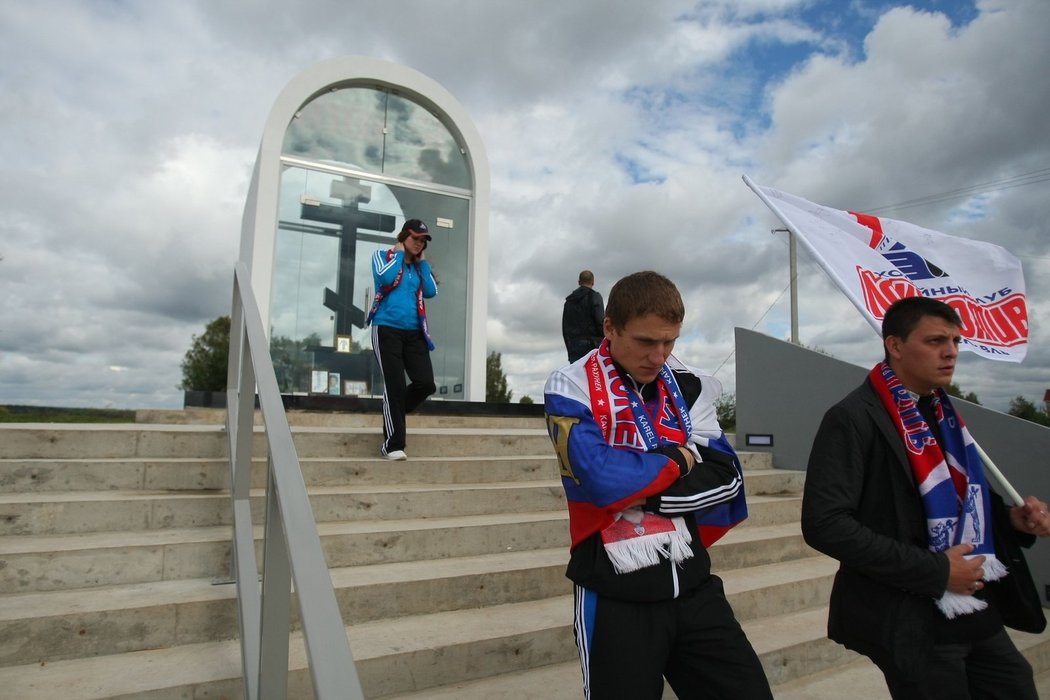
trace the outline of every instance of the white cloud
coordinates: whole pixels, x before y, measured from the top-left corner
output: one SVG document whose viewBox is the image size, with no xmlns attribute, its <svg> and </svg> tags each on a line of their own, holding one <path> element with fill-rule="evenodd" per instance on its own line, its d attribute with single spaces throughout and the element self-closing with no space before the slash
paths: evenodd
<svg viewBox="0 0 1050 700">
<path fill-rule="evenodd" d="M 0 11 L 0 289 L 0 401 L 22 403 L 147 407 L 180 405 L 180 359 L 209 320 L 227 311 L 246 186 L 266 115 L 284 84 L 313 63 L 339 55 L 364 55 L 403 63 L 437 80 L 466 107 L 485 141 L 492 171 L 489 348 L 499 352 L 514 395 L 540 399 L 544 377 L 565 358 L 559 331 L 560 305 L 582 267 L 592 268 L 603 296 L 619 276 L 644 267 L 660 270 L 678 282 L 688 305 L 681 354 L 734 388 L 733 327 L 741 326 L 784 337 L 788 326 L 787 253 L 783 237 L 769 235 L 776 222 L 739 179 L 742 173 L 829 206 L 869 209 L 1050 167 L 1050 139 L 1044 127 L 1050 94 L 1044 75 L 1050 51 L 1040 32 L 1050 24 L 1050 5 L 1040 0 L 982 0 L 975 5 L 877 0 L 846 5 L 828 0 L 500 2 L 415 0 L 287 3 L 183 2 L 84 3 L 70 0 L 48 3 L 48 23 L 29 5 L 9 2 Z M 949 233 L 996 241 L 1023 257 L 1029 287 L 1033 346 L 1022 366 L 964 359 L 956 381 L 998 408 L 1020 393 L 1040 399 L 1050 369 L 1047 241 L 1043 226 L 1047 183 L 984 192 L 939 204 L 884 213 Z M 866 365 L 879 356 L 876 336 L 809 260 L 801 258 L 800 306 L 802 342 Z"/>
</svg>

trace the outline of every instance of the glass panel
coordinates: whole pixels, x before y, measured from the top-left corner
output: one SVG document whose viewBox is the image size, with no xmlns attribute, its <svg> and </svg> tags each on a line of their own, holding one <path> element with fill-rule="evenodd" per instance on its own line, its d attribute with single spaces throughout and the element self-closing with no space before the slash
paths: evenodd
<svg viewBox="0 0 1050 700">
<path fill-rule="evenodd" d="M 472 185 L 464 153 L 443 124 L 432 114 L 413 102 L 396 95 L 391 95 L 388 100 L 387 123 L 387 138 L 383 172 L 388 175 L 471 189 Z"/>
<path fill-rule="evenodd" d="M 472 186 L 467 159 L 463 151 L 444 124 L 434 115 L 414 102 L 383 90 L 361 87 L 349 87 L 322 94 L 302 108 L 287 130 L 282 150 L 286 154 L 320 161 L 344 164 L 359 170 L 471 190 Z"/>
<path fill-rule="evenodd" d="M 285 154 L 326 162 L 340 163 L 360 170 L 382 173 L 383 163 L 384 133 L 387 92 L 367 88 L 352 88 L 325 93 L 302 107 L 287 129 L 282 149 Z"/>
<path fill-rule="evenodd" d="M 437 349 L 431 354 L 438 391 L 434 398 L 462 398 L 465 373 L 469 200 L 295 167 L 287 167 L 282 175 L 271 306 L 271 350 L 282 393 L 323 393 L 343 395 L 382 395 L 382 381 L 371 348 L 371 330 L 363 325 L 374 294 L 370 262 L 373 252 L 390 248 L 406 218 L 420 218 L 428 223 L 433 239 L 425 252 L 440 282 L 438 296 L 426 302 L 428 321 Z"/>
</svg>

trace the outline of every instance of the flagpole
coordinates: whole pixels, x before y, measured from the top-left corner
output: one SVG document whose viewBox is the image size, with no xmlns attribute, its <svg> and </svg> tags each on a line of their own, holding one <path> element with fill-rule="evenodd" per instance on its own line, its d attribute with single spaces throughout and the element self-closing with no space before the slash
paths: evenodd
<svg viewBox="0 0 1050 700">
<path fill-rule="evenodd" d="M 987 472 L 992 475 L 996 481 L 1013 502 L 1016 506 L 1024 506 L 1024 500 L 1009 482 L 987 454 L 979 444 L 974 442 L 977 451 L 984 465 Z"/>
<path fill-rule="evenodd" d="M 800 239 L 809 251 L 811 256 L 826 274 L 842 288 L 846 287 L 832 268 L 825 262 L 823 257 L 816 251 L 806 237 L 801 235 L 796 227 L 745 173 L 742 177 L 744 182 L 781 221 L 788 228 L 792 235 L 792 239 Z M 873 328 L 881 337 L 881 329 L 860 302 L 851 295 L 847 294 L 846 296 Z"/>
</svg>

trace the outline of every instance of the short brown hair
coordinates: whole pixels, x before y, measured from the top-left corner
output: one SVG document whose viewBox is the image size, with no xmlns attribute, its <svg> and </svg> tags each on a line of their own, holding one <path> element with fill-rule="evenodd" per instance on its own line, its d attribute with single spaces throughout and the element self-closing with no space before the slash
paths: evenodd
<svg viewBox="0 0 1050 700">
<path fill-rule="evenodd" d="M 616 282 L 610 291 L 608 303 L 606 307 L 606 317 L 615 328 L 622 330 L 631 319 L 653 314 L 672 323 L 682 323 L 685 313 L 684 304 L 677 288 L 668 278 L 654 271 L 640 271 L 627 276 Z"/>
<path fill-rule="evenodd" d="M 594 276 L 592 271 L 588 270 L 584 270 L 579 273 L 578 280 L 578 285 L 593 285 L 594 281 Z"/>
</svg>

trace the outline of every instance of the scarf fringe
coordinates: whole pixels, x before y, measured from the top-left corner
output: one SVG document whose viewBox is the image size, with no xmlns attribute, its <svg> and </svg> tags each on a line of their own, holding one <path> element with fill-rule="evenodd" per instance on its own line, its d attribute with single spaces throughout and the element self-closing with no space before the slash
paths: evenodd
<svg viewBox="0 0 1050 700">
<path fill-rule="evenodd" d="M 617 574 L 629 573 L 660 563 L 661 558 L 680 563 L 692 557 L 693 553 L 690 547 L 692 539 L 683 519 L 678 517 L 670 519 L 674 526 L 674 531 L 642 536 L 614 542 L 605 542 L 604 547 Z"/>
<path fill-rule="evenodd" d="M 973 596 L 958 594 L 946 591 L 936 602 L 937 607 L 944 615 L 949 620 L 959 616 L 983 610 L 988 606 L 987 602 Z M 1008 575 L 1008 569 L 995 556 L 988 556 L 982 565 L 985 573 L 983 581 L 996 581 Z"/>
<path fill-rule="evenodd" d="M 986 609 L 988 605 L 986 601 L 974 597 L 969 595 L 964 595 L 946 591 L 936 602 L 938 608 L 946 618 L 950 620 L 962 615 L 968 614 Z"/>
</svg>

